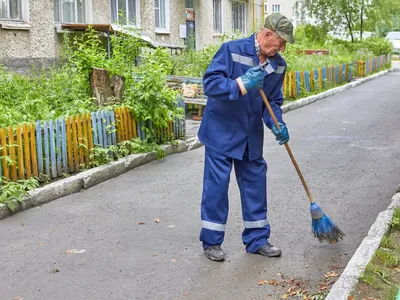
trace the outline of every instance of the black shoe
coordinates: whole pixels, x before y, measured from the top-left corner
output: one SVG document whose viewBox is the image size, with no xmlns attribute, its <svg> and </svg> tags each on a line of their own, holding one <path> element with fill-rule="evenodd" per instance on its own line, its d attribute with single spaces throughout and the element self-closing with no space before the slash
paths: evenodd
<svg viewBox="0 0 400 300">
<path fill-rule="evenodd" d="M 214 245 L 204 249 L 204 252 L 207 258 L 213 261 L 224 261 L 225 259 L 225 254 L 220 245 Z"/>
<path fill-rule="evenodd" d="M 282 252 L 279 248 L 275 247 L 268 242 L 266 244 L 259 249 L 256 253 L 264 256 L 271 257 L 277 257 L 281 256 Z"/>
</svg>

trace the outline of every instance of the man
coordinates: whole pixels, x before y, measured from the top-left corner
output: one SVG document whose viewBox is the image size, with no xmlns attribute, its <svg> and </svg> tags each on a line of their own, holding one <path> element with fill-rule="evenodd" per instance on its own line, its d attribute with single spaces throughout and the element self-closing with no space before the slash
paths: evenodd
<svg viewBox="0 0 400 300">
<path fill-rule="evenodd" d="M 228 189 L 231 170 L 234 165 L 241 196 L 242 212 L 245 227 L 242 236 L 247 252 L 259 254 L 270 257 L 280 256 L 282 251 L 269 243 L 270 227 L 267 217 L 266 178 L 267 165 L 262 155 L 263 143 L 263 122 L 273 133 L 280 145 L 289 141 L 288 129 L 282 119 L 282 111 L 280 107 L 284 101 L 281 91 L 287 62 L 277 53 L 285 50 L 286 42 L 294 43 L 293 25 L 286 17 L 278 14 L 273 14 L 266 17 L 263 29 L 248 38 L 224 43 L 214 56 L 203 78 L 204 90 L 208 100 L 198 135 L 205 148 L 205 161 L 201 210 L 202 228 L 200 236 L 206 257 L 214 261 L 225 261 L 225 254 L 221 247 L 223 242 L 228 213 Z M 280 131 L 276 128 L 261 97 L 259 89 L 263 89 L 280 124 Z"/>
</svg>

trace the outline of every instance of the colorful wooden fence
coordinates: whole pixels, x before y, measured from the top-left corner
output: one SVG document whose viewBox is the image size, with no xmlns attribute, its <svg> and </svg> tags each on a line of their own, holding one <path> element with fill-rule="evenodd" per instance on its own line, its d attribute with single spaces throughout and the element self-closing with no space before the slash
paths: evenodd
<svg viewBox="0 0 400 300">
<path fill-rule="evenodd" d="M 34 176 L 39 177 L 43 175 L 53 178 L 61 177 L 65 174 L 77 172 L 84 166 L 88 166 L 90 162 L 90 150 L 97 146 L 105 148 L 118 143 L 138 137 L 144 140 L 145 134 L 141 125 L 136 122 L 133 114 L 125 107 L 120 107 L 110 111 L 105 110 L 86 114 L 66 117 L 55 120 L 18 125 L 15 130 L 11 127 L 5 128 L 0 128 L 0 175 L 13 181 L 30 178 Z M 157 135 L 164 140 L 179 139 L 185 137 L 185 118 L 177 118 L 166 127 L 156 129 Z M 179 99 L 178 107 L 184 107 L 184 103 Z M 151 122 L 147 125 L 151 126 Z"/>
<path fill-rule="evenodd" d="M 327 89 L 343 83 L 351 81 L 354 76 L 359 77 L 363 77 L 381 69 L 383 67 L 390 61 L 390 54 L 388 54 L 366 60 L 367 61 L 357 61 L 345 64 L 342 64 L 335 66 L 324 67 L 311 70 L 287 72 L 284 81 L 282 88 L 282 91 L 284 98 L 297 98 L 307 93 Z"/>
</svg>

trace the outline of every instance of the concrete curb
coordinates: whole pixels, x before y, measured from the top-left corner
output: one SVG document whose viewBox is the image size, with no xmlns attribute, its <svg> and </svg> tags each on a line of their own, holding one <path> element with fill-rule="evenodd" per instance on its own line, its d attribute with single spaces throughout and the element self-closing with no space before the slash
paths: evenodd
<svg viewBox="0 0 400 300">
<path fill-rule="evenodd" d="M 346 84 L 326 91 L 318 94 L 299 99 L 290 103 L 283 105 L 282 108 L 283 113 L 285 113 L 299 108 L 317 101 L 328 97 L 345 90 L 353 88 L 361 84 L 377 78 L 382 76 L 393 70 L 393 66 L 391 69 L 382 71 L 364 78 L 360 78 L 355 81 Z"/>
<path fill-rule="evenodd" d="M 40 188 L 30 191 L 27 196 L 18 204 L 15 212 L 11 212 L 5 204 L 0 204 L 0 220 L 21 211 L 50 202 L 58 198 L 66 196 L 94 186 L 149 162 L 156 160 L 157 156 L 154 151 L 149 153 L 135 154 L 127 156 L 117 161 L 113 162 L 85 171 L 79 173 L 68 178 L 57 181 L 46 185 Z M 180 141 L 175 145 L 162 145 L 161 147 L 167 155 L 183 152 L 197 148 L 202 145 L 197 138 L 192 138 L 185 141 Z"/>
<path fill-rule="evenodd" d="M 50 202 L 58 198 L 79 192 L 83 189 L 87 189 L 149 162 L 156 160 L 156 152 L 137 154 L 130 155 L 119 160 L 105 165 L 82 172 L 65 179 L 54 182 L 29 192 L 28 196 L 18 203 L 15 212 L 10 212 L 5 204 L 0 204 L 0 220 L 21 211 Z M 318 100 L 326 98 L 337 93 L 351 88 L 373 79 L 384 75 L 393 69 L 386 70 L 367 77 L 359 79 L 355 81 L 339 87 L 328 90 L 319 94 L 300 99 L 282 106 L 283 113 L 305 106 Z M 184 141 L 178 141 L 178 145 L 164 145 L 160 147 L 166 152 L 166 155 L 188 151 L 201 147 L 202 144 L 196 135 Z"/>
<path fill-rule="evenodd" d="M 400 192 L 397 192 L 392 198 L 391 203 L 386 210 L 379 214 L 375 222 L 371 227 L 367 235 L 361 243 L 339 278 L 331 289 L 325 300 L 346 300 L 357 284 L 360 275 L 366 266 L 371 260 L 374 254 L 379 247 L 383 236 L 387 231 L 393 215 L 394 209 L 400 207 Z"/>
</svg>

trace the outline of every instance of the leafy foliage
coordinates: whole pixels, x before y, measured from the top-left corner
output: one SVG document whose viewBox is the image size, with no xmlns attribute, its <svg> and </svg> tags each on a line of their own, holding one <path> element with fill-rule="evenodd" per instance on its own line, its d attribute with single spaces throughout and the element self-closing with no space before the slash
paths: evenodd
<svg viewBox="0 0 400 300">
<path fill-rule="evenodd" d="M 18 203 L 22 201 L 23 197 L 27 195 L 28 191 L 39 187 L 39 182 L 36 178 L 32 178 L 27 180 L 19 180 L 16 182 L 9 181 L 4 177 L 0 179 L 0 203 L 5 203 L 11 211 L 15 211 Z"/>
</svg>

